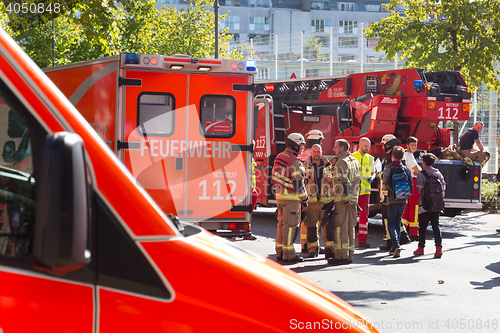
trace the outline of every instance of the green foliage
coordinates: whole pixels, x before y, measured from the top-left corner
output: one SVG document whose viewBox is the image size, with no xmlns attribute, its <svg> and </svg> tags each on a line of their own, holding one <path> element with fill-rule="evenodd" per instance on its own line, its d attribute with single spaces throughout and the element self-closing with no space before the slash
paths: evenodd
<svg viewBox="0 0 500 333">
<path fill-rule="evenodd" d="M 21 46 L 30 57 L 41 67 L 65 64 L 128 52 L 147 54 L 186 54 L 200 58 L 214 58 L 214 13 L 204 9 L 212 4 L 207 0 L 195 0 L 190 3 L 187 11 L 182 10 L 178 12 L 175 8 L 164 7 L 160 11 L 155 8 L 156 0 L 123 0 L 119 1 L 93 0 L 72 0 L 54 1 L 50 0 L 43 3 L 45 7 L 59 3 L 59 12 L 31 13 L 7 13 L 5 6 L 0 6 L 0 24 L 4 25 L 7 31 Z M 226 53 L 227 43 L 233 37 L 225 30 L 219 34 L 219 53 L 221 58 L 243 59 L 241 49 L 234 49 Z M 40 0 L 24 0 L 27 4 L 35 3 L 40 4 Z M 220 15 L 219 20 L 225 17 Z"/>
<path fill-rule="evenodd" d="M 488 181 L 487 179 L 483 179 L 481 185 L 481 201 L 483 205 L 483 209 L 486 209 L 491 212 L 500 210 L 498 196 L 499 187 L 497 182 Z"/>
<path fill-rule="evenodd" d="M 384 50 L 388 59 L 393 59 L 396 53 L 401 53 L 402 57 L 407 58 L 406 67 L 421 67 L 431 71 L 448 70 L 459 70 L 467 83 L 474 90 L 485 82 L 490 90 L 500 90 L 500 82 L 496 76 L 500 71 L 494 68 L 494 62 L 500 60 L 500 0 L 492 0 L 473 1 L 467 0 L 392 0 L 384 7 L 390 12 L 389 16 L 377 22 L 372 23 L 369 29 L 365 29 L 366 38 L 379 38 L 379 43 L 375 50 Z"/>
<path fill-rule="evenodd" d="M 303 51 L 305 55 L 310 55 L 314 57 L 316 61 L 324 62 L 326 59 L 325 55 L 321 52 L 321 47 L 323 47 L 323 44 L 317 36 L 311 35 L 309 39 L 305 41 L 303 47 Z"/>
</svg>

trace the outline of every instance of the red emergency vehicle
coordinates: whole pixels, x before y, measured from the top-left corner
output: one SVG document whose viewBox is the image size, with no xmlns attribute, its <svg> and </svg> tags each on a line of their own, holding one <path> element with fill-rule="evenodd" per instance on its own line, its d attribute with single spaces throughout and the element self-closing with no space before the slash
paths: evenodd
<svg viewBox="0 0 500 333">
<path fill-rule="evenodd" d="M 235 332 L 287 332 L 320 324 L 325 328 L 348 332 L 378 332 L 356 310 L 332 294 L 271 261 L 248 253 L 195 225 L 179 223 L 175 225 L 137 184 L 134 178 L 81 115 L 4 31 L 0 29 L 0 142 L 3 149 L 0 165 L 0 201 L 2 205 L 2 225 L 0 237 L 0 332 Z"/>
<path fill-rule="evenodd" d="M 198 223 L 208 230 L 230 236 L 250 235 L 251 205 L 251 161 L 253 126 L 253 75 L 255 71 L 255 63 L 245 61 L 196 59 L 189 56 L 168 56 L 129 54 L 122 55 L 45 69 L 46 74 L 60 89 L 131 172 L 143 188 L 149 193 L 164 212 L 176 215 L 183 221 Z"/>
<path fill-rule="evenodd" d="M 403 146 L 409 136 L 418 137 L 418 149 L 427 151 L 450 145 L 451 128 L 442 128 L 447 122 L 468 120 L 470 108 L 470 90 L 458 72 L 448 71 L 425 73 L 422 69 L 410 68 L 395 70 L 353 74 L 329 77 L 258 82 L 255 89 L 256 97 L 255 105 L 258 110 L 255 154 L 258 203 L 262 205 L 274 205 L 275 201 L 268 180 L 275 156 L 284 149 L 284 137 L 290 133 L 297 132 L 305 135 L 312 129 L 321 130 L 325 137 L 322 146 L 324 155 L 334 155 L 334 142 L 341 137 L 350 142 L 352 152 L 357 151 L 360 137 L 368 137 L 372 143 L 370 154 L 379 158 L 387 156 L 380 141 L 385 134 L 393 134 L 402 141 Z M 445 203 L 446 207 L 445 214 L 455 215 L 463 211 L 481 208 L 480 194 L 481 168 L 477 162 L 471 167 L 465 166 L 461 161 L 441 160 L 435 164 L 443 174 L 447 183 Z M 378 190 L 374 181 L 373 185 L 370 210 L 373 214 L 378 211 Z M 461 177 L 464 168 L 468 168 L 473 177 Z"/>
</svg>

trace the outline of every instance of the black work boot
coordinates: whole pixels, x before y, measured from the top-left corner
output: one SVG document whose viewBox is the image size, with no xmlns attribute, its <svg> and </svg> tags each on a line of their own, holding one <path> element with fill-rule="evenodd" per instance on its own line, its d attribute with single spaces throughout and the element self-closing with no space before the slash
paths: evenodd
<svg viewBox="0 0 500 333">
<path fill-rule="evenodd" d="M 391 250 L 392 246 L 392 242 L 391 239 L 387 239 L 386 241 L 386 245 L 382 245 L 378 248 L 383 251 L 387 251 Z"/>
<path fill-rule="evenodd" d="M 400 244 L 402 245 L 410 243 L 411 241 L 409 237 L 407 232 L 405 231 L 406 232 L 401 232 Z"/>
<path fill-rule="evenodd" d="M 327 259 L 334 258 L 335 256 L 334 250 L 331 248 L 325 248 L 325 259 Z"/>
</svg>

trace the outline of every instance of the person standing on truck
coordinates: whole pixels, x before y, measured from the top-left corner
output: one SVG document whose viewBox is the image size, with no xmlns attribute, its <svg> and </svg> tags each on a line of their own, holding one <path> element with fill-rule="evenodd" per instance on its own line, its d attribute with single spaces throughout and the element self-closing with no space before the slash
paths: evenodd
<svg viewBox="0 0 500 333">
<path fill-rule="evenodd" d="M 426 193 L 422 193 L 424 188 L 430 177 L 436 177 L 441 185 L 443 196 L 446 189 L 446 184 L 443 176 L 439 170 L 433 167 L 436 159 L 437 159 L 435 155 L 431 153 L 427 153 L 422 156 L 422 162 L 423 170 L 417 177 L 417 187 L 418 191 L 421 195 L 419 213 L 419 219 L 420 237 L 418 247 L 413 253 L 416 255 L 423 255 L 424 253 L 426 231 L 429 223 L 431 224 L 433 230 L 436 249 L 434 257 L 437 258 L 441 258 L 442 254 L 442 238 L 439 226 L 439 221 L 440 211 L 427 211 L 424 209 L 423 200 Z"/>
<path fill-rule="evenodd" d="M 305 141 L 302 135 L 298 133 L 291 133 L 285 140 L 286 149 L 276 157 L 272 172 L 271 184 L 275 185 L 274 188 L 276 194 L 277 208 L 278 227 L 275 244 L 277 256 L 277 260 L 282 260 L 289 263 L 303 262 L 303 258 L 297 255 L 295 251 L 293 242 L 295 229 L 299 226 L 301 213 L 301 207 L 307 207 L 308 198 L 306 189 L 304 184 L 305 170 L 301 162 L 297 157 Z"/>
<path fill-rule="evenodd" d="M 321 144 L 324 137 L 323 133 L 319 130 L 310 130 L 307 134 L 306 143 L 304 148 L 298 156 L 299 160 L 305 165 L 308 159 L 311 154 L 312 146 L 316 144 L 322 145 Z M 300 233 L 301 253 L 308 253 L 307 228 L 304 222 L 305 221 L 301 221 L 300 229 Z M 324 243 L 326 240 L 325 236 L 323 236 Z M 319 236 L 319 228 L 318 230 L 318 238 Z"/>
<path fill-rule="evenodd" d="M 359 213 L 358 247 L 363 248 L 368 248 L 371 246 L 366 242 L 368 233 L 368 225 L 369 205 L 371 189 L 371 183 L 373 182 L 375 173 L 373 170 L 374 157 L 368 153 L 371 146 L 371 142 L 367 137 L 362 137 L 359 141 L 359 150 L 352 155 L 359 161 L 361 168 L 361 183 L 359 189 L 358 203 L 361 209 Z"/>
<path fill-rule="evenodd" d="M 409 236 L 412 241 L 418 241 L 418 232 L 419 228 L 418 219 L 420 193 L 417 190 L 417 176 L 421 169 L 417 163 L 414 154 L 416 152 L 418 143 L 418 139 L 412 136 L 411 136 L 406 139 L 407 149 L 405 153 L 406 166 L 410 169 L 412 176 L 413 186 L 413 190 L 412 194 L 409 198 L 404 212 L 402 218 L 403 224 L 408 228 L 409 232 Z"/>
<path fill-rule="evenodd" d="M 384 150 L 388 155 L 383 159 L 382 164 L 382 171 L 378 175 L 379 180 L 382 185 L 383 173 L 384 171 L 389 164 L 392 163 L 392 154 L 393 148 L 402 142 L 392 134 L 387 134 L 382 137 L 381 144 L 382 142 Z M 388 230 L 387 209 L 385 196 L 383 195 L 381 187 L 379 188 L 381 207 L 381 211 L 383 223 L 385 227 L 386 233 L 386 245 L 382 245 L 378 248 L 383 251 L 389 251 L 392 246 L 391 236 Z M 410 242 L 410 240 L 403 224 L 402 223 L 400 229 L 401 233 L 400 244 L 405 244 Z"/>
<path fill-rule="evenodd" d="M 465 157 L 469 157 L 472 161 L 479 162 L 483 167 L 483 162 L 488 160 L 490 156 L 489 152 L 484 152 L 484 148 L 479 138 L 479 135 L 483 129 L 484 125 L 481 121 L 477 121 L 472 128 L 468 129 L 468 131 L 460 138 L 459 143 L 459 153 Z M 479 151 L 473 148 L 474 142 L 479 149 Z"/>
<path fill-rule="evenodd" d="M 353 157 L 349 151 L 349 142 L 344 139 L 340 139 L 335 142 L 335 152 L 336 156 L 332 158 L 331 162 L 333 171 L 332 173 L 333 179 L 333 197 L 336 212 L 334 224 L 335 224 L 335 258 L 329 258 L 328 263 L 334 265 L 342 265 L 351 263 L 353 259 L 357 205 L 358 203 L 358 191 L 361 178 L 361 166 L 355 157 Z"/>
<path fill-rule="evenodd" d="M 401 232 L 400 233 L 401 218 L 405 209 L 407 200 L 406 198 L 401 199 L 397 197 L 396 191 L 397 185 L 395 184 L 393 175 L 406 173 L 407 178 L 407 182 L 412 184 L 411 175 L 411 171 L 405 166 L 401 162 L 404 156 L 404 148 L 397 146 L 392 149 L 392 162 L 384 169 L 383 174 L 382 192 L 386 198 L 388 228 L 391 238 L 392 245 L 389 254 L 394 256 L 394 258 L 399 258 L 401 250 L 399 241 Z M 410 193 L 408 190 L 408 196 Z"/>
<path fill-rule="evenodd" d="M 318 226 L 323 217 L 324 213 L 322 206 L 333 200 L 330 195 L 332 187 L 331 185 L 332 179 L 330 169 L 330 162 L 322 154 L 322 147 L 318 144 L 314 144 L 311 149 L 311 154 L 308 158 L 305 165 L 306 169 L 306 175 L 307 183 L 306 187 L 309 199 L 308 205 L 303 223 L 307 228 L 308 258 L 314 258 L 318 256 L 319 252 Z M 325 259 L 334 258 L 334 240 L 331 228 L 326 226 L 321 229 L 324 237 L 326 234 L 325 249 Z"/>
</svg>

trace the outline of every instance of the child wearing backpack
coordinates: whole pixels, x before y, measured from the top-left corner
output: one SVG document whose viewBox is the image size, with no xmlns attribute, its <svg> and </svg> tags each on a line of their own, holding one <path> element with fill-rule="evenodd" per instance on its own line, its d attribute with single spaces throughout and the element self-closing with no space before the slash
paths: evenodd
<svg viewBox="0 0 500 333">
<path fill-rule="evenodd" d="M 442 258 L 442 238 L 439 226 L 439 217 L 441 212 L 444 208 L 444 193 L 446 188 L 446 184 L 443 176 L 439 170 L 433 167 L 436 159 L 435 155 L 431 153 L 427 153 L 422 155 L 422 170 L 417 176 L 417 191 L 421 194 L 420 198 L 419 217 L 419 243 L 418 248 L 414 252 L 415 255 L 423 255 L 424 253 L 426 230 L 430 221 L 434 234 L 434 238 L 436 249 L 434 258 Z"/>
<path fill-rule="evenodd" d="M 412 194 L 413 186 L 411 171 L 401 163 L 404 155 L 404 149 L 399 146 L 395 146 L 392 152 L 392 162 L 384 169 L 383 174 L 382 192 L 386 199 L 388 230 L 391 237 L 392 245 L 389 254 L 396 258 L 400 257 L 401 248 L 400 247 L 400 241 L 401 233 L 400 228 L 402 217 L 406 206 L 407 198 Z"/>
</svg>

